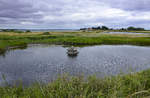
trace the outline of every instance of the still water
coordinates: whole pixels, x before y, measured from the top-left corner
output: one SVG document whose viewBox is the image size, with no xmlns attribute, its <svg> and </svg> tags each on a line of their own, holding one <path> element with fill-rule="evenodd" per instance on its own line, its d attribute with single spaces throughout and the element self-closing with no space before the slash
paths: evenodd
<svg viewBox="0 0 150 98">
<path fill-rule="evenodd" d="M 149 35 L 149 33 L 141 33 L 129 32 L 107 32 L 105 33 L 114 34 L 132 34 L 133 35 L 134 34 L 138 35 L 139 34 Z"/>
<path fill-rule="evenodd" d="M 27 85 L 33 83 L 31 82 L 37 81 L 48 82 L 54 79 L 59 75 L 66 73 L 77 76 L 82 74 L 83 75 L 87 76 L 91 75 L 95 75 L 99 77 L 101 77 L 120 74 L 121 73 L 128 73 L 132 71 L 134 72 L 147 69 L 150 68 L 150 47 L 131 46 L 127 45 L 104 45 L 98 46 L 78 47 L 79 53 L 77 57 L 71 58 L 73 57 L 68 57 L 66 53 L 67 47 L 52 45 L 29 45 L 28 48 L 22 50 L 20 49 L 7 51 L 6 55 L 1 55 L 0 58 L 0 83 L 2 84 L 3 82 L 2 75 L 5 75 L 6 79 L 9 83 L 12 83 L 17 80 L 22 80 L 23 84 Z"/>
</svg>

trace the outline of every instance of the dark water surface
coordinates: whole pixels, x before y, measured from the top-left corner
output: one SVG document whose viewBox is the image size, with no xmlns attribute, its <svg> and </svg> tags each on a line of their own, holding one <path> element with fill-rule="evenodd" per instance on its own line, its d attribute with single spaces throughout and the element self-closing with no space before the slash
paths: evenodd
<svg viewBox="0 0 150 98">
<path fill-rule="evenodd" d="M 86 76 L 95 74 L 99 77 L 102 77 L 110 75 L 116 75 L 122 73 L 127 73 L 131 71 L 137 71 L 144 70 L 150 68 L 150 47 L 131 46 L 125 45 L 112 46 L 112 45 L 93 46 L 78 48 L 79 52 L 79 56 L 72 58 L 67 56 L 66 51 L 67 48 L 61 46 L 49 45 L 30 45 L 27 49 L 21 50 L 22 49 L 12 50 L 8 51 L 5 55 L 1 56 L 0 57 L 0 83 L 4 82 L 1 75 L 5 75 L 7 81 L 10 83 L 17 80 L 22 80 L 22 82 L 26 85 L 32 83 L 32 82 L 42 80 L 43 82 L 47 82 L 51 80 L 56 78 L 58 75 L 62 74 L 67 73 L 71 75 L 79 75 L 83 74 Z"/>
<path fill-rule="evenodd" d="M 31 32 L 72 32 L 79 31 L 77 29 L 29 29 Z M 26 31 L 27 29 L 19 29 L 22 31 Z"/>
</svg>

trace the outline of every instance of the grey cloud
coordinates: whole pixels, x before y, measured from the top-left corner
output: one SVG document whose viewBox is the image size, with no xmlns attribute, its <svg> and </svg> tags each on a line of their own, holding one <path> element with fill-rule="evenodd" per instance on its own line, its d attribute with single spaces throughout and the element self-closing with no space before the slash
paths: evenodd
<svg viewBox="0 0 150 98">
<path fill-rule="evenodd" d="M 125 10 L 132 11 L 150 11 L 150 6 L 149 8 L 150 2 L 149 0 L 102 0 L 102 2 L 109 4 L 111 7 L 118 8 Z"/>
<path fill-rule="evenodd" d="M 21 2 L 20 0 L 16 0 L 15 2 L 12 0 L 1 0 L 0 3 L 0 9 L 1 9 L 0 13 L 0 17 L 15 18 L 23 18 L 31 16 L 32 14 L 36 12 L 36 10 L 32 8 L 32 5 L 27 3 Z"/>
<path fill-rule="evenodd" d="M 27 2 L 23 2 L 22 0 L 0 0 L 0 23 L 1 21 L 0 25 L 1 23 L 0 27 L 3 24 L 18 24 L 22 21 L 27 20 L 25 21 L 29 20 L 32 21 L 34 20 L 43 17 L 40 15 L 35 13 L 38 13 L 39 10 L 35 8 L 33 8 L 32 4 Z"/>
<path fill-rule="evenodd" d="M 150 11 L 150 6 L 149 8 L 150 1 L 148 0 L 23 0 L 0 0 L 0 27 L 5 27 L 6 25 L 9 29 L 9 27 L 20 28 L 20 27 L 25 28 L 78 28 L 86 26 L 90 26 L 103 23 L 102 24 L 112 27 L 123 27 L 131 25 L 147 26 L 144 24 L 148 24 L 148 19 L 147 21 L 143 19 L 132 20 L 126 19 L 131 16 L 132 16 L 136 17 L 140 15 L 141 15 L 141 13 L 146 11 Z M 112 12 L 107 11 L 107 9 L 112 9 L 114 8 L 122 11 L 122 13 L 116 11 L 116 15 L 111 15 Z M 110 15 L 105 13 L 109 12 L 112 17 L 108 17 L 104 15 Z M 127 14 L 125 13 L 129 13 L 129 17 L 128 14 L 125 16 L 121 16 L 118 14 Z M 116 10 L 111 10 L 114 11 Z"/>
</svg>

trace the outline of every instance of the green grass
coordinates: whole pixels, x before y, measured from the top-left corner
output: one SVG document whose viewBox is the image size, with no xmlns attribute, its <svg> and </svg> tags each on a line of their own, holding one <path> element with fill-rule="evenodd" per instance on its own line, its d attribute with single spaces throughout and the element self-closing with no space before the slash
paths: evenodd
<svg viewBox="0 0 150 98">
<path fill-rule="evenodd" d="M 65 75 L 62 77 L 61 77 L 54 81 L 47 84 L 43 84 L 35 83 L 34 85 L 27 87 L 23 87 L 20 83 L 20 86 L 15 86 L 9 87 L 11 86 L 0 87 L 0 97 L 3 98 L 145 98 L 146 96 L 150 96 L 150 70 L 149 70 L 141 72 L 135 73 L 134 73 L 123 76 L 119 75 L 119 76 L 108 77 L 104 78 L 98 78 L 95 76 L 91 76 L 87 79 L 83 79 L 85 78 L 81 76 L 79 77 L 73 77 Z"/>
<path fill-rule="evenodd" d="M 137 45 L 150 46 L 150 36 L 142 36 L 136 35 L 132 36 L 126 35 L 115 35 L 91 33 L 82 33 L 84 32 L 76 33 L 68 32 L 66 33 L 52 33 L 49 35 L 43 35 L 43 33 L 39 34 L 34 34 L 30 33 L 26 34 L 18 34 L 16 35 L 12 33 L 4 34 L 0 34 L 0 51 L 4 51 L 5 49 L 9 47 L 20 46 L 26 46 L 27 44 L 34 43 L 40 43 L 53 44 L 57 44 L 74 45 L 93 45 L 110 44 L 108 45 L 116 44 L 120 44 Z"/>
</svg>

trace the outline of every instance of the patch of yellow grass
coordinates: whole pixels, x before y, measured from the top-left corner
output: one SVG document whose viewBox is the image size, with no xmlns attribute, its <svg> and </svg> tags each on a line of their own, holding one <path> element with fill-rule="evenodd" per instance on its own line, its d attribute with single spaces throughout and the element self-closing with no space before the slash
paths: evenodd
<svg viewBox="0 0 150 98">
<path fill-rule="evenodd" d="M 20 33 L 8 32 L 0 32 L 0 35 L 8 35 L 12 36 L 15 35 L 13 36 L 22 35 L 35 35 L 42 34 L 42 32 L 36 32 L 24 33 Z"/>
<path fill-rule="evenodd" d="M 95 31 L 88 33 L 90 32 L 84 32 L 78 31 L 80 32 L 50 32 L 50 34 L 55 35 L 71 36 L 75 36 L 88 37 L 93 37 L 108 36 L 113 36 L 116 37 L 114 36 L 119 37 L 150 37 L 150 34 L 113 34 L 103 33 L 99 33 L 93 32 Z M 40 35 L 44 33 L 42 32 L 36 32 L 22 33 L 7 32 L 0 32 L 0 35 L 17 36 L 24 36 L 28 35 L 26 36 L 31 35 Z"/>
</svg>

